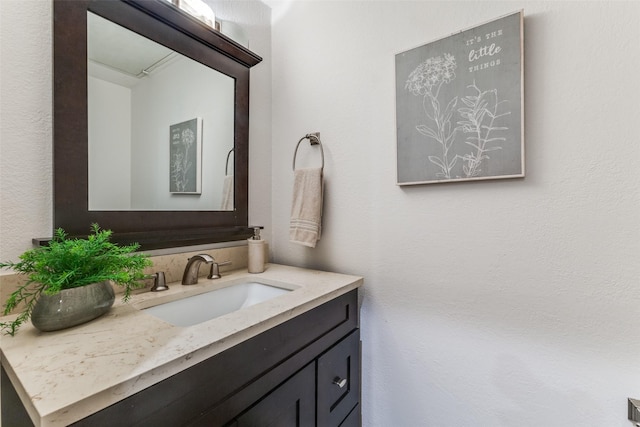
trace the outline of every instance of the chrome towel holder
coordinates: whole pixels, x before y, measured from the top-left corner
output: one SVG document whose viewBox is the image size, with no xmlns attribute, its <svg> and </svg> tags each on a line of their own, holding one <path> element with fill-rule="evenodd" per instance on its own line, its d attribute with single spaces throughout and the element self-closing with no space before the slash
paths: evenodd
<svg viewBox="0 0 640 427">
<path fill-rule="evenodd" d="M 293 169 L 295 172 L 295 167 L 297 152 L 301 142 L 306 139 L 310 139 L 309 140 L 311 146 L 319 145 L 320 149 L 322 162 L 321 165 L 321 170 L 325 169 L 324 168 L 324 153 L 321 141 L 320 140 L 320 135 L 319 131 L 314 133 L 310 133 L 304 136 L 299 140 L 297 144 L 294 152 L 293 163 Z"/>
<path fill-rule="evenodd" d="M 230 149 L 226 157 L 225 168 L 225 176 L 229 174 L 228 173 L 229 159 L 231 154 L 234 153 L 234 148 L 233 148 L 231 149 Z"/>
</svg>

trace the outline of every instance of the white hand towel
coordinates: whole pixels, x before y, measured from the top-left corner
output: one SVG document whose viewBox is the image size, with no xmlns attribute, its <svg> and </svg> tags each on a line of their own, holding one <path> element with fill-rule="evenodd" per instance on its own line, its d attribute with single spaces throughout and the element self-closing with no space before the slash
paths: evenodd
<svg viewBox="0 0 640 427">
<path fill-rule="evenodd" d="M 310 247 L 314 248 L 321 235 L 321 226 L 323 202 L 323 183 L 322 168 L 316 169 L 299 169 L 294 171 L 293 199 L 292 204 L 290 226 L 290 241 Z"/>
<path fill-rule="evenodd" d="M 234 175 L 226 175 L 223 182 L 223 190 L 222 197 L 221 210 L 234 210 Z"/>
</svg>

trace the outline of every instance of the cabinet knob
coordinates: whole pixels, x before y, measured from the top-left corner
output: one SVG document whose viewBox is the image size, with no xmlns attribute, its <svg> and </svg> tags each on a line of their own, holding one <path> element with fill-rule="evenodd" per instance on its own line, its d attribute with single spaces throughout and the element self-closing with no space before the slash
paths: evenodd
<svg viewBox="0 0 640 427">
<path fill-rule="evenodd" d="M 335 377 L 332 383 L 338 385 L 338 387 L 343 388 L 347 383 L 347 379 L 342 379 L 338 377 Z"/>
</svg>

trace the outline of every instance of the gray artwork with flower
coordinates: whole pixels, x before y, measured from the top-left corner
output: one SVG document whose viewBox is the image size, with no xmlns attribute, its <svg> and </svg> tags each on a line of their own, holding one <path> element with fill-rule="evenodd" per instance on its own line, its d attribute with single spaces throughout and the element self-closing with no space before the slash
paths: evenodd
<svg viewBox="0 0 640 427">
<path fill-rule="evenodd" d="M 197 192 L 197 179 L 198 157 L 196 140 L 198 131 L 197 122 L 197 118 L 170 126 L 170 192 L 175 193 L 193 193 Z"/>
<path fill-rule="evenodd" d="M 397 182 L 402 185 L 471 180 L 520 177 L 524 176 L 522 88 L 522 13 L 519 12 L 396 55 Z"/>
</svg>

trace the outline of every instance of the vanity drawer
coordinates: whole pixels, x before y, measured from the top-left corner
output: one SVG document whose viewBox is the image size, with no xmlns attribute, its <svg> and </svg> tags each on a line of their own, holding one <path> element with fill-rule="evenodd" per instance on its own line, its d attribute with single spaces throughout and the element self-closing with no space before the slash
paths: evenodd
<svg viewBox="0 0 640 427">
<path fill-rule="evenodd" d="M 359 330 L 357 329 L 317 359 L 317 412 L 318 426 L 339 426 L 343 422 L 356 406 L 360 399 L 360 339 Z"/>
</svg>

